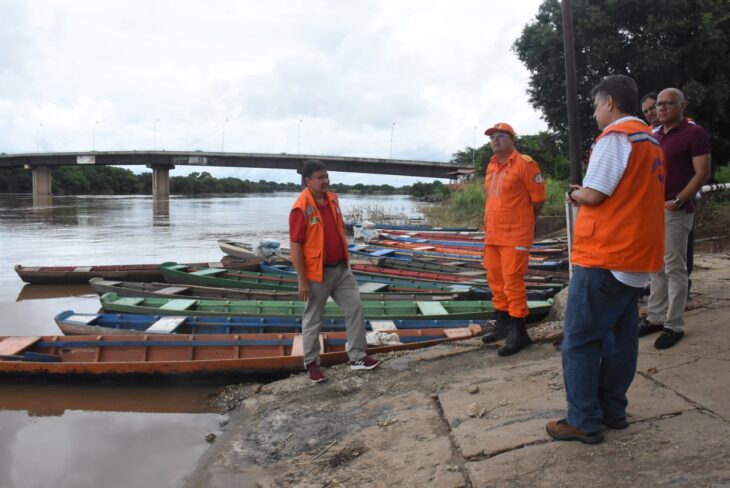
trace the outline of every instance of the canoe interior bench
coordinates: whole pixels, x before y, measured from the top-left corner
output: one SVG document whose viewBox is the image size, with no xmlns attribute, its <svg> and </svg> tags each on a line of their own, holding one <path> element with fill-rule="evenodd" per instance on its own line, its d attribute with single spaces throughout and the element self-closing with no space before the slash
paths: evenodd
<svg viewBox="0 0 730 488">
<path fill-rule="evenodd" d="M 440 302 L 436 301 L 429 302 L 419 301 L 416 303 L 421 315 L 428 316 L 442 315 L 444 316 L 449 314 L 447 310 L 443 306 Z"/>
<path fill-rule="evenodd" d="M 358 289 L 360 293 L 373 293 L 381 290 L 388 287 L 389 285 L 385 283 L 370 282 L 366 282 L 359 285 Z"/>
<path fill-rule="evenodd" d="M 170 287 L 162 288 L 156 291 L 160 294 L 173 295 L 174 295 L 185 291 L 189 289 L 188 287 L 180 286 L 172 286 Z"/>
<path fill-rule="evenodd" d="M 373 331 L 390 331 L 399 329 L 398 328 L 393 320 L 369 320 L 370 326 Z"/>
<path fill-rule="evenodd" d="M 384 249 L 376 251 L 375 251 L 369 254 L 372 256 L 381 256 L 391 254 L 396 251 L 394 250 L 396 249 Z"/>
<path fill-rule="evenodd" d="M 172 310 L 179 311 L 186 310 L 196 303 L 196 300 L 188 299 L 174 299 L 169 301 L 160 307 L 161 310 Z"/>
<path fill-rule="evenodd" d="M 190 273 L 191 275 L 200 276 L 213 276 L 221 274 L 226 272 L 227 270 L 226 269 L 218 268 L 205 268 L 207 269 L 198 270 Z"/>
<path fill-rule="evenodd" d="M 32 337 L 16 336 L 14 337 L 8 337 L 0 341 L 0 356 L 8 356 L 17 355 L 40 340 L 39 336 Z"/>
<path fill-rule="evenodd" d="M 152 333 L 156 333 L 167 334 L 171 333 L 184 322 L 188 318 L 185 316 L 176 316 L 172 317 L 164 317 L 159 319 L 146 329 L 146 332 Z"/>
<path fill-rule="evenodd" d="M 144 301 L 144 298 L 140 297 L 121 297 L 113 302 L 117 305 L 131 306 L 135 306 L 139 304 Z"/>
<path fill-rule="evenodd" d="M 100 316 L 97 314 L 85 314 L 81 315 L 72 315 L 66 318 L 65 321 L 83 324 L 87 324 L 87 325 L 96 320 Z"/>
</svg>

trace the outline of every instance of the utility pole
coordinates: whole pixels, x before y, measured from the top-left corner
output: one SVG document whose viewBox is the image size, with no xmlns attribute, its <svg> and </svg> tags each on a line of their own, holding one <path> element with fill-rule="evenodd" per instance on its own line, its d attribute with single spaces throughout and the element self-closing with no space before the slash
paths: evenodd
<svg viewBox="0 0 730 488">
<path fill-rule="evenodd" d="M 580 141 L 578 111 L 576 74 L 575 63 L 574 33 L 572 15 L 572 8 L 570 0 L 561 0 L 562 14 L 564 50 L 566 85 L 566 94 L 568 122 L 569 155 L 570 161 L 570 182 L 573 184 L 580 184 L 582 180 L 580 157 Z"/>
<path fill-rule="evenodd" d="M 477 127 L 475 126 L 474 125 L 473 138 L 472 157 L 472 166 L 474 166 L 475 162 L 475 144 L 476 146 L 475 140 Z"/>
</svg>

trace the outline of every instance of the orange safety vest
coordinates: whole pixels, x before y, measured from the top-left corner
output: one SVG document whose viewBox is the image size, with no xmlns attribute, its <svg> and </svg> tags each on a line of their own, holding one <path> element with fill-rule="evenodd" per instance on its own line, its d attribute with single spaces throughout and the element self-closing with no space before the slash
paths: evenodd
<svg viewBox="0 0 730 488">
<path fill-rule="evenodd" d="M 629 120 L 609 127 L 598 136 L 596 142 L 608 133 L 619 132 L 626 134 L 632 146 L 626 169 L 613 194 L 595 206 L 584 205 L 580 207 L 575 225 L 571 258 L 572 264 L 628 272 L 658 272 L 663 265 L 665 232 L 664 223 L 664 188 L 666 177 L 666 165 L 663 152 L 646 124 L 637 120 Z"/>
<path fill-rule="evenodd" d="M 307 279 L 317 282 L 323 282 L 323 276 L 325 241 L 325 234 L 321 215 L 314 199 L 309 189 L 305 189 L 300 194 L 293 205 L 292 209 L 299 209 L 303 212 L 306 228 L 305 239 L 302 245 L 304 261 Z M 345 258 L 348 259 L 347 243 L 342 215 L 339 207 L 337 195 L 331 192 L 327 192 L 326 197 L 331 210 L 335 218 L 345 254 Z"/>
<path fill-rule="evenodd" d="M 535 219 L 533 203 L 544 202 L 546 197 L 545 186 L 538 164 L 529 156 L 521 154 L 514 150 L 507 161 L 500 165 L 495 155 L 491 158 L 485 177 L 486 206 L 485 211 L 485 244 L 503 246 L 531 246 L 534 236 Z"/>
</svg>

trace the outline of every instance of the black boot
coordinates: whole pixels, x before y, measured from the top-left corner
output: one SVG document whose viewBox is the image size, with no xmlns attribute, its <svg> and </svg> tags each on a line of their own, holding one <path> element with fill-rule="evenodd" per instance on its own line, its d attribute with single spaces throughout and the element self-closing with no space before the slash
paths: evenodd
<svg viewBox="0 0 730 488">
<path fill-rule="evenodd" d="M 481 339 L 483 343 L 492 343 L 503 339 L 507 336 L 509 328 L 508 327 L 510 317 L 508 312 L 496 310 L 496 319 L 494 327 L 491 331 L 483 335 Z"/>
<path fill-rule="evenodd" d="M 504 345 L 498 349 L 498 354 L 501 356 L 507 356 L 512 355 L 520 351 L 524 347 L 532 343 L 530 338 L 525 329 L 525 318 L 516 318 L 509 316 L 508 334 Z"/>
</svg>

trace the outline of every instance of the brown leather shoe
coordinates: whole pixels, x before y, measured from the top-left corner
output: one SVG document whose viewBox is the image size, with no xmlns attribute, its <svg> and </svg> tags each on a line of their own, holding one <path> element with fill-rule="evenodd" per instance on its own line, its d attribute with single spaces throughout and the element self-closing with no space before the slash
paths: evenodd
<svg viewBox="0 0 730 488">
<path fill-rule="evenodd" d="M 591 432 L 585 432 L 574 427 L 567 423 L 566 419 L 559 419 L 561 420 L 547 422 L 546 431 L 553 439 L 561 441 L 567 441 L 576 440 L 588 444 L 597 444 L 603 441 L 603 434 L 601 431 Z"/>
</svg>

